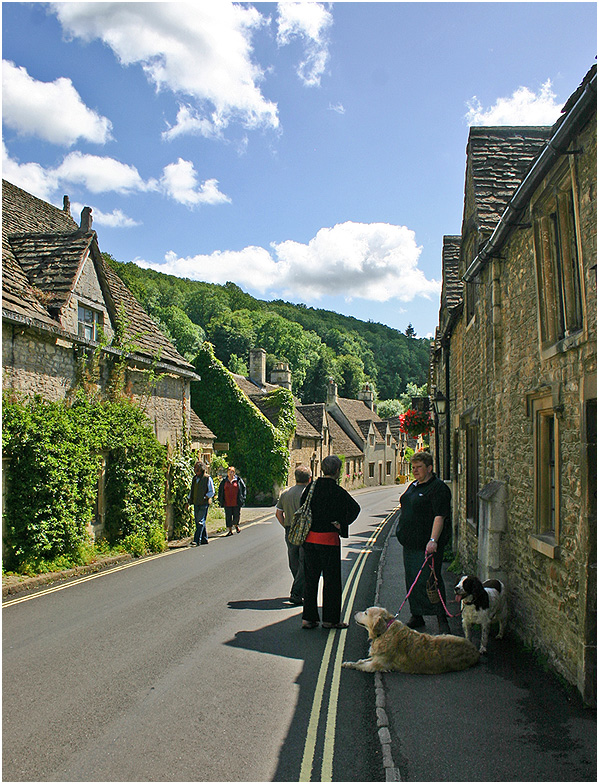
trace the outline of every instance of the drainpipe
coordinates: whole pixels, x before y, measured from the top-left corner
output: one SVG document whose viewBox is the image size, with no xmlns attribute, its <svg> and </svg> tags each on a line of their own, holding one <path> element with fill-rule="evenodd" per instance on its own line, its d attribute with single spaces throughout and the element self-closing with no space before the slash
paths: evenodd
<svg viewBox="0 0 599 784">
<path fill-rule="evenodd" d="M 579 125 L 585 118 L 585 114 L 596 102 L 596 82 L 597 76 L 596 71 L 584 88 L 577 101 L 565 117 L 540 154 L 508 204 L 490 238 L 468 268 L 463 277 L 464 282 L 470 283 L 477 277 L 511 232 L 518 224 L 521 213 L 526 206 L 531 196 L 555 161 L 563 155 Z"/>
</svg>

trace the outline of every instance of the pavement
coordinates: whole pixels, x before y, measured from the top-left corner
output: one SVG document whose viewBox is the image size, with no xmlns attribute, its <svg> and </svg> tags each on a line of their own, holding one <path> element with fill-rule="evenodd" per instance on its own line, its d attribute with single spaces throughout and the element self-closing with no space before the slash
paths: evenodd
<svg viewBox="0 0 599 784">
<path fill-rule="evenodd" d="M 377 723 L 385 781 L 592 781 L 597 782 L 597 734 L 596 711 L 584 706 L 577 691 L 557 677 L 534 651 L 526 647 L 509 630 L 503 640 L 496 640 L 491 633 L 487 653 L 476 666 L 466 671 L 433 676 L 380 673 L 374 675 Z M 386 528 L 373 603 L 397 613 L 406 593 L 401 547 L 394 535 L 395 524 L 392 519 Z M 125 554 L 84 567 L 32 578 L 3 578 L 3 596 L 88 574 L 132 559 Z M 452 633 L 463 636 L 456 603 L 451 602 L 454 586 L 460 576 L 449 572 L 445 563 L 443 572 L 450 614 L 449 622 Z M 272 507 L 244 507 L 240 527 L 266 519 L 275 513 Z M 208 526 L 209 537 L 224 535 L 224 521 L 217 521 Z M 437 634 L 437 618 L 427 616 L 425 633 Z M 170 548 L 189 546 L 189 538 L 169 543 Z M 410 617 L 408 601 L 398 617 L 404 622 Z"/>
<path fill-rule="evenodd" d="M 465 671 L 432 676 L 395 673 L 375 673 L 375 685 L 378 728 L 386 781 L 597 781 L 597 734 L 596 711 L 584 706 L 577 691 L 557 677 L 534 651 L 526 648 L 508 627 L 508 631 L 503 640 L 496 640 L 492 629 L 486 654 L 475 667 Z M 390 522 L 379 565 L 375 603 L 396 614 L 406 594 L 402 549 L 394 535 L 395 524 Z M 453 602 L 455 585 L 460 576 L 449 572 L 445 563 L 443 572 L 450 614 L 458 616 L 449 618 L 451 632 L 463 637 L 458 604 Z M 427 616 L 425 633 L 438 634 L 437 618 Z M 407 601 L 398 617 L 405 623 L 411 615 Z"/>
</svg>

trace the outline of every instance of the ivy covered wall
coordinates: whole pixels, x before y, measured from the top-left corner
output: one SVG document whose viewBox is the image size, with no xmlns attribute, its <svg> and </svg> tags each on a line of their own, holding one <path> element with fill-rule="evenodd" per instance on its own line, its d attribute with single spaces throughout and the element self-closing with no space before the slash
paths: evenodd
<svg viewBox="0 0 599 784">
<path fill-rule="evenodd" d="M 215 356 L 212 344 L 204 342 L 194 364 L 202 380 L 191 384 L 192 408 L 221 441 L 229 443 L 228 455 L 229 463 L 235 466 L 247 485 L 249 502 L 270 503 L 278 496 L 279 489 L 285 485 L 289 468 L 289 441 L 296 429 L 294 401 L 290 391 L 282 388 L 263 396 L 265 404 L 272 411 L 271 416 L 276 422 L 276 426 L 244 395 L 231 374 Z"/>
</svg>

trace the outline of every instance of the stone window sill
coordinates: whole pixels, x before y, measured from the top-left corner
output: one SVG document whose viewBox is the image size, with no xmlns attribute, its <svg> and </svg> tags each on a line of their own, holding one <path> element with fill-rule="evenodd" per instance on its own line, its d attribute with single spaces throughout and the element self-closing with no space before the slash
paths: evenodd
<svg viewBox="0 0 599 784">
<path fill-rule="evenodd" d="M 530 548 L 552 559 L 557 559 L 559 556 L 559 547 L 556 543 L 555 537 L 548 535 L 529 535 L 528 539 Z"/>
</svg>

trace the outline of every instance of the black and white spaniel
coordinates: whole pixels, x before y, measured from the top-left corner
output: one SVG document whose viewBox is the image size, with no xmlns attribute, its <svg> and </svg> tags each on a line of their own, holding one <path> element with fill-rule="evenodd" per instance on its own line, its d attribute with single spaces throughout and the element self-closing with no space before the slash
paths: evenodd
<svg viewBox="0 0 599 784">
<path fill-rule="evenodd" d="M 503 637 L 507 621 L 507 611 L 506 590 L 504 584 L 499 580 L 493 579 L 482 582 L 475 576 L 468 575 L 461 578 L 455 587 L 456 601 L 461 601 L 462 613 L 462 624 L 465 637 L 470 640 L 472 624 L 481 624 L 481 639 L 479 653 L 486 653 L 486 649 L 491 623 L 496 620 L 500 626 L 496 638 L 499 639 Z"/>
</svg>

